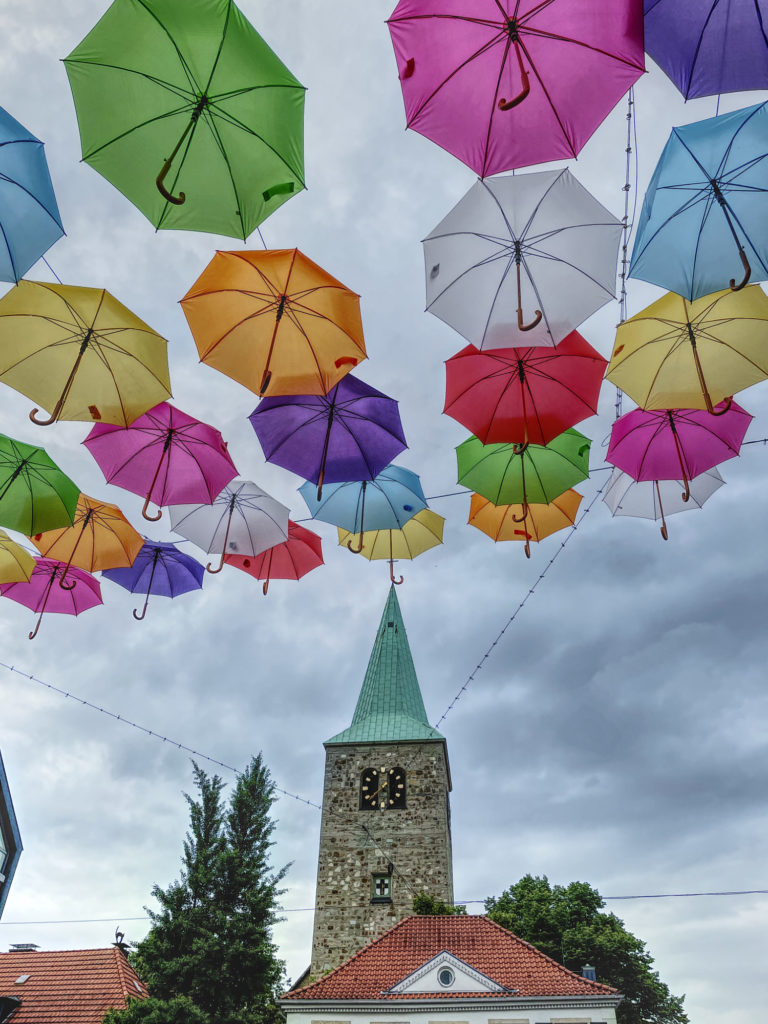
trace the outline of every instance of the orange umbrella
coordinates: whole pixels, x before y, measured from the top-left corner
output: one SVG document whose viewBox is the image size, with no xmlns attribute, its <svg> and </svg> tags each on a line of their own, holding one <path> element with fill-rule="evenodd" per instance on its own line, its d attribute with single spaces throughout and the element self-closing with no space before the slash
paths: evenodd
<svg viewBox="0 0 768 1024">
<path fill-rule="evenodd" d="M 524 542 L 526 556 L 530 558 L 530 540 L 539 541 L 553 533 L 573 525 L 582 497 L 577 491 L 569 489 L 548 504 L 528 503 L 525 510 L 522 504 L 495 505 L 479 494 L 472 494 L 468 523 L 490 536 L 495 541 L 515 540 Z"/>
<path fill-rule="evenodd" d="M 181 302 L 201 359 L 259 395 L 325 394 L 366 356 L 358 296 L 296 249 L 255 251 L 218 252 Z"/>
<path fill-rule="evenodd" d="M 78 499 L 72 526 L 36 534 L 31 539 L 43 556 L 66 564 L 58 584 L 66 589 L 71 589 L 65 582 L 68 569 L 73 566 L 92 572 L 131 565 L 144 544 L 143 538 L 131 525 L 117 506 L 91 498 L 81 493 Z"/>
</svg>

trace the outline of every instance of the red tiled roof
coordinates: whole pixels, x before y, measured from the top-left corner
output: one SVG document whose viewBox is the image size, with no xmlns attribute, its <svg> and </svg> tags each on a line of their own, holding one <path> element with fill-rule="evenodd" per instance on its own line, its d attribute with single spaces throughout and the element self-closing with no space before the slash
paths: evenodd
<svg viewBox="0 0 768 1024">
<path fill-rule="evenodd" d="M 507 989 L 519 990 L 513 994 L 521 997 L 613 995 L 617 990 L 606 985 L 590 981 L 568 970 L 532 946 L 483 916 L 412 916 L 406 918 L 322 979 L 284 995 L 285 1000 L 385 1000 L 480 998 L 510 998 L 511 993 L 448 992 L 383 994 L 438 954 L 445 950 Z"/>
<path fill-rule="evenodd" d="M 0 954 L 0 996 L 14 996 L 23 1000 L 8 1024 L 100 1024 L 107 1010 L 112 1007 L 125 1008 L 128 997 L 145 998 L 149 994 L 123 955 L 115 946 L 110 948 L 60 951 L 13 951 Z M 30 976 L 23 984 L 16 984 L 17 979 L 24 975 Z"/>
</svg>

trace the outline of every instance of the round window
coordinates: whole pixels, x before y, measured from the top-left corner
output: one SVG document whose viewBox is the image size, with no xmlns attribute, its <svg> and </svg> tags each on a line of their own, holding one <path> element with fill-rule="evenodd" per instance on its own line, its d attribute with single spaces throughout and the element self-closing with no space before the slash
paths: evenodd
<svg viewBox="0 0 768 1024">
<path fill-rule="evenodd" d="M 455 979 L 454 973 L 450 968 L 444 967 L 438 973 L 438 982 L 444 987 L 448 987 L 452 985 Z"/>
</svg>

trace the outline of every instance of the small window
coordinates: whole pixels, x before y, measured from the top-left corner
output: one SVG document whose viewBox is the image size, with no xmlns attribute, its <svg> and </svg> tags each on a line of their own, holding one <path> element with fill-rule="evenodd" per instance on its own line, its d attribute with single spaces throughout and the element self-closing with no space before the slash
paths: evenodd
<svg viewBox="0 0 768 1024">
<path fill-rule="evenodd" d="M 387 807 L 391 809 L 404 809 L 406 806 L 406 775 L 405 770 L 399 767 L 393 767 L 388 771 L 387 802 Z"/>
<path fill-rule="evenodd" d="M 388 874 L 374 874 L 372 877 L 372 892 L 371 903 L 392 903 L 392 876 Z"/>
<path fill-rule="evenodd" d="M 453 983 L 455 979 L 455 975 L 452 969 L 448 967 L 442 967 L 438 973 L 438 980 L 441 986 L 446 987 L 450 987 Z"/>
<path fill-rule="evenodd" d="M 378 768 L 367 768 L 361 773 L 360 790 L 360 810 L 375 810 L 379 808 L 381 801 L 386 798 L 387 781 L 385 776 Z"/>
</svg>

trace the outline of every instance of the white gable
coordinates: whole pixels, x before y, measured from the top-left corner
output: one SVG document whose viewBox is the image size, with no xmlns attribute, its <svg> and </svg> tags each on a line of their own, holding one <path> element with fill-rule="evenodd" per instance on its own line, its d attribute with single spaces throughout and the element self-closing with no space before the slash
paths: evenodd
<svg viewBox="0 0 768 1024">
<path fill-rule="evenodd" d="M 512 991 L 499 984 L 447 951 L 442 951 L 392 987 L 389 992 L 398 994 L 409 993 L 467 992 L 480 993 L 494 993 Z"/>
</svg>

